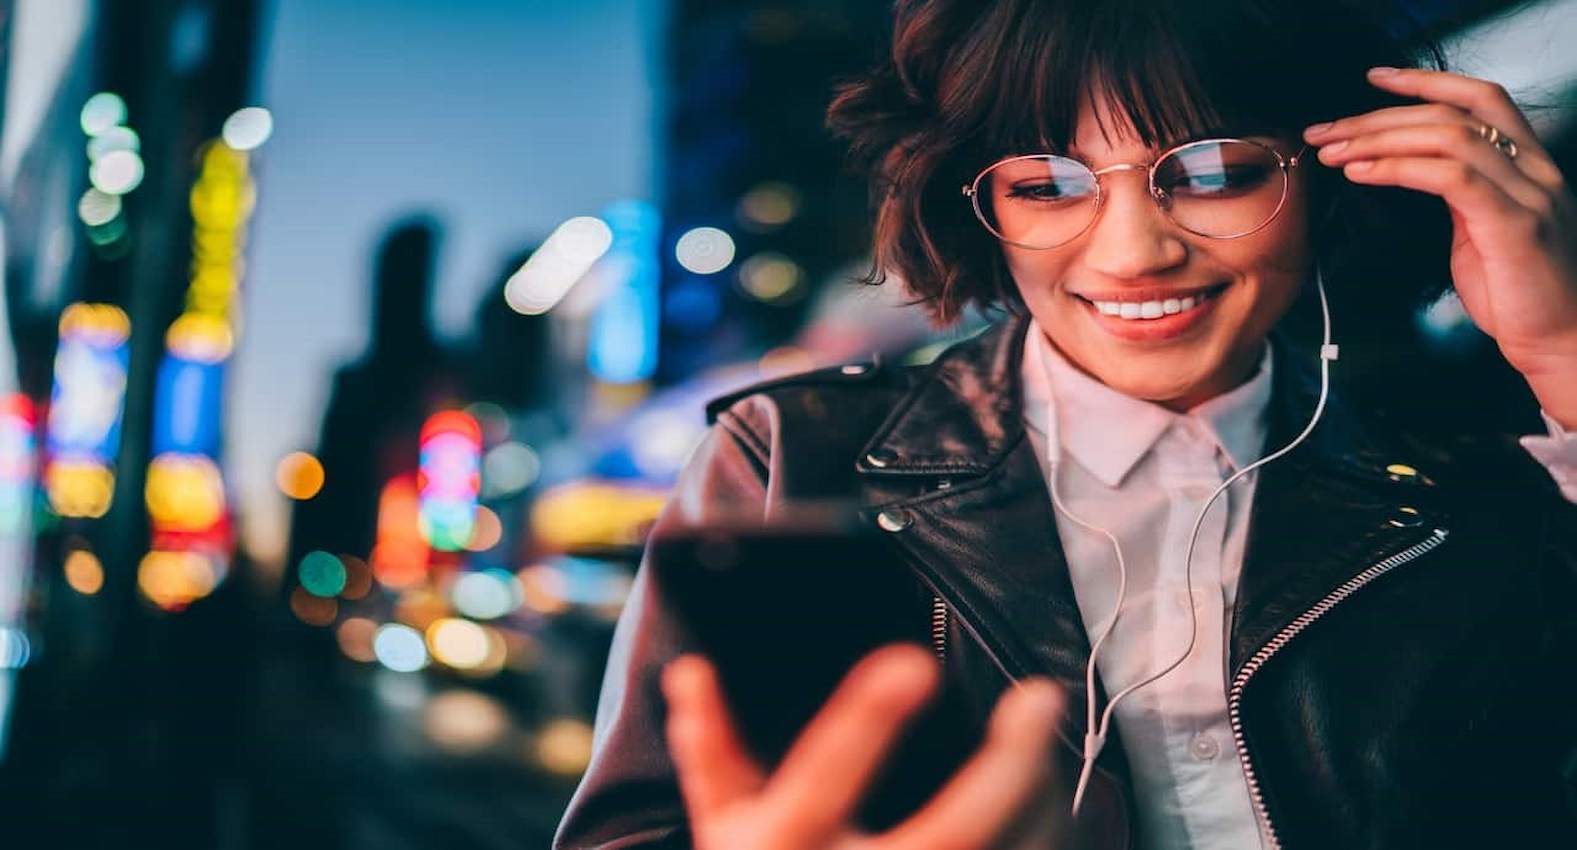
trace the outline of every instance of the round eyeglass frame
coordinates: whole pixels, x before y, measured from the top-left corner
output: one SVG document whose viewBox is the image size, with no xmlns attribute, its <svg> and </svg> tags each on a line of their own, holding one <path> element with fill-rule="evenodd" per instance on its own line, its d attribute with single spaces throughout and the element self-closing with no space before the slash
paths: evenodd
<svg viewBox="0 0 1577 850">
<path fill-rule="evenodd" d="M 1085 233 L 1098 219 L 1105 199 L 1104 174 L 1116 171 L 1146 171 L 1150 198 L 1167 219 L 1183 230 L 1202 237 L 1216 239 L 1240 238 L 1259 231 L 1276 219 L 1285 204 L 1291 183 L 1290 170 L 1300 164 L 1309 147 L 1306 143 L 1290 158 L 1269 145 L 1248 139 L 1229 137 L 1217 137 L 1186 141 L 1166 150 L 1149 163 L 1115 163 L 1097 170 L 1078 158 L 1066 155 L 1045 153 L 1019 155 L 1003 158 L 982 169 L 972 182 L 962 186 L 962 194 L 970 198 L 975 215 L 986 229 L 1001 242 L 1029 250 L 1048 250 L 1066 245 Z M 1156 186 L 1155 179 L 1158 165 L 1169 157 L 1190 148 L 1225 142 L 1243 143 L 1263 149 L 1274 156 L 1282 172 L 1281 194 L 1275 208 L 1265 221 L 1252 229 L 1224 236 L 1200 233 L 1177 222 L 1163 201 L 1164 193 Z M 1092 175 L 1096 186 L 1095 208 L 1085 226 L 1066 239 L 1053 245 L 1037 246 L 1008 239 L 993 227 L 981 208 L 979 185 L 990 172 L 1006 163 L 1055 157 L 1077 163 Z"/>
</svg>

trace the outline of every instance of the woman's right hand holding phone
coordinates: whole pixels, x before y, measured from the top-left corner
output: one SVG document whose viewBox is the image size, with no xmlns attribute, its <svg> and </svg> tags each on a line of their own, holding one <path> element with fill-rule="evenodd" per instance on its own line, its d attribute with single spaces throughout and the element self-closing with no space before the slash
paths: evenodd
<svg viewBox="0 0 1577 850">
<path fill-rule="evenodd" d="M 1061 818 L 1054 787 L 1053 748 L 1064 699 L 1056 686 L 1044 679 L 1029 679 L 1004 694 L 994 709 L 984 742 L 937 794 L 907 820 L 880 834 L 865 833 L 850 823 L 858 803 L 906 724 L 937 688 L 940 670 L 928 654 L 916 645 L 891 645 L 869 654 L 854 667 L 800 735 L 775 772 L 768 775 L 747 752 L 735 728 L 713 666 L 700 656 L 682 656 L 664 668 L 663 688 L 669 709 L 667 735 L 697 850 L 995 850 L 1006 846 L 1054 849 L 1049 832 Z"/>
</svg>

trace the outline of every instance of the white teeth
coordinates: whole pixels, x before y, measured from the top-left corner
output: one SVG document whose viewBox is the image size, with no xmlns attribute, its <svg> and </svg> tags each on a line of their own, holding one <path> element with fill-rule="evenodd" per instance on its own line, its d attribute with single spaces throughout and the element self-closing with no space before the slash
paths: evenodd
<svg viewBox="0 0 1577 850">
<path fill-rule="evenodd" d="M 1170 298 L 1163 301 L 1131 302 L 1097 301 L 1092 302 L 1102 315 L 1116 316 L 1128 320 L 1137 320 L 1152 319 L 1189 310 L 1213 297 L 1217 293 L 1203 293 L 1197 296 L 1188 296 L 1180 299 Z"/>
</svg>

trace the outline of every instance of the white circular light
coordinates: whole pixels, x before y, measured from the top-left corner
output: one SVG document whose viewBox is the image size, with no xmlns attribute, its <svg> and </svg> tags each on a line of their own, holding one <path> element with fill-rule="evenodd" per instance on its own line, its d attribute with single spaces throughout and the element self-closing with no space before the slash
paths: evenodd
<svg viewBox="0 0 1577 850">
<path fill-rule="evenodd" d="M 580 262 L 591 263 L 601 257 L 611 246 L 613 234 L 608 224 L 601 219 L 593 216 L 578 216 L 570 219 L 563 223 L 556 232 L 561 240 L 560 249 L 567 258 Z"/>
<path fill-rule="evenodd" d="M 675 250 L 677 260 L 682 267 L 696 274 L 711 274 L 721 271 L 731 263 L 735 255 L 735 245 L 731 236 L 723 230 L 712 227 L 698 227 L 688 231 L 679 238 Z"/>
<path fill-rule="evenodd" d="M 374 637 L 373 652 L 378 661 L 390 670 L 397 672 L 415 672 L 426 666 L 428 661 L 426 646 L 422 634 L 403 624 L 385 624 L 378 629 Z"/>
<path fill-rule="evenodd" d="M 484 571 L 463 574 L 456 582 L 451 592 L 451 598 L 456 610 L 469 617 L 481 620 L 495 619 L 504 616 L 519 607 L 521 600 L 520 588 L 513 576 L 501 571 Z"/>
<path fill-rule="evenodd" d="M 120 196 L 104 192 L 96 188 L 89 188 L 78 202 L 78 214 L 82 221 L 91 228 L 101 226 L 113 221 L 122 211 L 122 202 Z"/>
<path fill-rule="evenodd" d="M 88 136 L 96 136 L 116 126 L 123 124 L 127 117 L 126 105 L 121 97 L 111 92 L 101 92 L 92 96 L 85 102 L 80 115 L 80 123 L 83 130 Z"/>
<path fill-rule="evenodd" d="M 537 481 L 541 471 L 541 461 L 535 451 L 525 444 L 513 441 L 503 443 L 488 451 L 483 460 L 482 475 L 482 490 L 485 498 L 494 498 L 507 496 L 524 489 Z"/>
<path fill-rule="evenodd" d="M 86 147 L 87 156 L 92 161 L 96 161 L 107 153 L 118 150 L 140 151 L 140 137 L 134 130 L 120 125 L 108 129 L 89 140 Z"/>
<path fill-rule="evenodd" d="M 237 151 L 249 151 L 261 146 L 271 136 L 273 129 L 273 120 L 270 111 L 261 107 L 245 107 L 230 115 L 223 124 L 221 136 L 226 145 Z"/>
<path fill-rule="evenodd" d="M 107 153 L 94 162 L 90 170 L 90 181 L 94 187 L 107 194 L 122 195 L 134 190 L 141 182 L 144 176 L 144 164 L 137 152 L 126 150 L 118 150 Z"/>
</svg>

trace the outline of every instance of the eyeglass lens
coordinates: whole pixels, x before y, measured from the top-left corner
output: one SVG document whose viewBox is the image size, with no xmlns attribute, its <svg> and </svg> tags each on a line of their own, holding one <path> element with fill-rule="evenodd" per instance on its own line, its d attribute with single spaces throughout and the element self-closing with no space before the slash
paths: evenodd
<svg viewBox="0 0 1577 850">
<path fill-rule="evenodd" d="M 1274 151 L 1254 143 L 1228 140 L 1200 142 L 1175 149 L 1155 165 L 1156 202 L 1178 226 L 1205 237 L 1227 238 L 1246 234 L 1266 224 L 1278 211 L 1284 196 L 1285 174 Z M 986 171 L 976 183 L 975 207 L 982 220 L 1000 239 L 1029 248 L 1051 248 L 1074 239 L 1092 223 L 1097 212 L 1097 178 L 1081 161 L 1049 154 L 1006 159 Z"/>
</svg>

